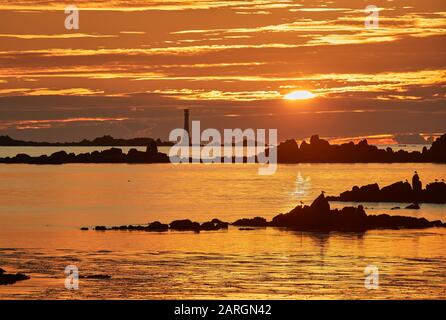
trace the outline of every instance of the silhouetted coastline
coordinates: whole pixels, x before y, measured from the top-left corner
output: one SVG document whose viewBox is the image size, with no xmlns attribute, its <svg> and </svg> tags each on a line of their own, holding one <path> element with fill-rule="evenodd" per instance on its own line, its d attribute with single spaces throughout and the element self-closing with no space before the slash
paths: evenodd
<svg viewBox="0 0 446 320">
<path fill-rule="evenodd" d="M 413 176 L 412 186 L 408 181 L 402 182 L 402 181 L 380 188 L 377 183 L 361 186 L 362 187 L 355 186 L 349 191 L 342 192 L 339 196 L 329 196 L 326 198 L 330 201 L 353 202 L 388 202 L 413 203 L 413 205 L 405 208 L 408 209 L 419 209 L 418 203 L 446 203 L 446 183 L 437 181 L 427 184 L 425 189 L 422 188 L 422 185 L 417 173 Z"/>
<path fill-rule="evenodd" d="M 145 152 L 134 149 L 130 149 L 127 154 L 118 148 L 113 148 L 102 151 L 95 151 L 88 153 L 75 154 L 64 151 L 55 152 L 49 156 L 45 155 L 33 157 L 26 154 L 19 154 L 13 157 L 0 158 L 0 163 L 13 163 L 36 164 L 54 164 L 77 163 L 170 163 L 169 157 L 166 154 L 158 152 L 156 143 L 153 140 L 152 143 L 147 145 Z"/>
<path fill-rule="evenodd" d="M 318 135 L 312 136 L 309 143 L 303 141 L 300 146 L 295 140 L 288 140 L 279 144 L 277 148 L 278 159 L 278 163 L 397 163 L 412 162 L 419 163 L 423 162 L 442 163 L 446 163 L 446 133 L 433 142 L 430 148 L 424 147 L 422 152 L 417 151 L 409 152 L 402 150 L 395 152 L 389 147 L 384 150 L 372 145 L 368 144 L 367 140 L 363 140 L 356 145 L 352 142 L 339 145 L 330 145 L 328 141 L 320 139 Z"/>
<path fill-rule="evenodd" d="M 251 230 L 252 227 L 277 227 L 300 231 L 323 232 L 337 231 L 346 232 L 363 232 L 374 229 L 422 229 L 436 227 L 446 227 L 446 224 L 439 220 L 433 221 L 429 221 L 424 218 L 418 218 L 398 215 L 392 216 L 387 214 L 375 215 L 367 215 L 362 206 L 354 207 L 345 207 L 341 210 L 337 209 L 331 209 L 328 201 L 323 193 L 309 206 L 305 206 L 299 205 L 289 212 L 284 214 L 279 214 L 269 221 L 261 217 L 239 219 L 231 225 L 242 227 L 238 230 Z M 197 232 L 204 231 L 228 229 L 229 223 L 216 219 L 202 224 L 187 219 L 172 221 L 169 225 L 161 223 L 157 221 L 146 225 L 126 225 L 113 227 L 99 226 L 94 227 L 93 230 L 100 231 L 120 230 L 123 231 L 147 231 L 162 232 L 170 230 L 183 231 L 192 231 Z M 88 230 L 88 227 L 82 227 L 81 230 Z"/>
<path fill-rule="evenodd" d="M 126 146 L 146 146 L 149 144 L 156 143 L 157 146 L 171 146 L 174 144 L 169 141 L 163 141 L 159 139 L 147 138 L 138 138 L 126 139 L 114 138 L 109 135 L 105 135 L 101 137 L 98 137 L 92 140 L 84 139 L 82 141 L 74 142 L 43 142 L 27 141 L 17 140 L 10 137 L 6 135 L 7 136 L 0 136 L 0 146 L 90 146 L 94 147 L 103 146 L 107 147 Z"/>
<path fill-rule="evenodd" d="M 277 162 L 282 164 L 305 163 L 418 163 L 446 163 L 446 133 L 432 143 L 430 148 L 424 147 L 422 152 L 415 151 L 411 152 L 401 150 L 394 152 L 390 147 L 385 150 L 368 144 L 367 139 L 356 144 L 352 142 L 340 145 L 330 145 L 328 141 L 321 139 L 316 135 L 311 137 L 310 143 L 302 142 L 300 148 L 295 140 L 288 140 L 279 144 L 277 148 Z M 147 145 L 147 152 L 142 152 L 132 148 L 126 155 L 121 149 L 116 148 L 88 153 L 75 154 L 64 151 L 56 152 L 52 154 L 33 157 L 26 154 L 19 154 L 14 157 L 0 158 L 0 163 L 50 164 L 79 163 L 170 163 L 169 157 L 165 154 L 158 152 L 156 141 L 152 140 Z M 257 162 L 256 155 L 249 158 L 245 156 L 240 159 L 240 163 Z M 236 162 L 236 156 L 226 158 L 222 157 L 220 162 Z M 192 158 L 183 159 L 192 162 Z M 270 148 L 264 152 L 269 153 Z"/>
</svg>

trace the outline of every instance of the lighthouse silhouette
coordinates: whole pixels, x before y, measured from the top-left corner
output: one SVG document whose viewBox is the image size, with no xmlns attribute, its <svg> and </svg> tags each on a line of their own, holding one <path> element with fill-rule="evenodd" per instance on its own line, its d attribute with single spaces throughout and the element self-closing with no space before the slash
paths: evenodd
<svg viewBox="0 0 446 320">
<path fill-rule="evenodd" d="M 189 114 L 189 109 L 184 109 L 184 129 L 187 133 L 188 135 L 188 139 L 189 147 L 191 144 L 190 126 Z"/>
</svg>

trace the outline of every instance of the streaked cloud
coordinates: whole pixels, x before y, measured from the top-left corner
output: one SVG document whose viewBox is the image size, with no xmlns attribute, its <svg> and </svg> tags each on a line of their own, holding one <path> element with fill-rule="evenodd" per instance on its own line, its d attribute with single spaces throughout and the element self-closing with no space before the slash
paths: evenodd
<svg viewBox="0 0 446 320">
<path fill-rule="evenodd" d="M 265 124 L 262 119 L 277 117 L 279 130 L 291 133 L 295 125 L 282 117 L 288 114 L 324 119 L 318 130 L 343 131 L 336 123 L 367 115 L 373 134 L 355 132 L 363 128 L 351 128 L 350 136 L 372 135 L 378 131 L 387 133 L 403 128 L 389 122 L 383 114 L 397 112 L 406 119 L 406 127 L 417 127 L 408 114 L 418 113 L 434 128 L 439 120 L 446 120 L 443 109 L 446 98 L 446 3 L 442 0 L 423 2 L 417 0 L 395 1 L 376 0 L 374 4 L 380 8 L 379 29 L 366 29 L 364 25 L 366 1 L 281 0 L 225 1 L 193 0 L 188 1 L 96 0 L 80 0 L 75 3 L 81 9 L 79 30 L 65 30 L 63 24 L 65 1 L 22 0 L 1 2 L 2 22 L 0 49 L 0 123 L 10 123 L 1 127 L 3 131 L 20 129 L 22 134 L 28 130 L 49 132 L 64 125 L 64 130 L 72 130 L 81 123 L 92 130 L 110 130 L 128 135 L 138 132 L 165 132 L 172 124 L 169 115 L 186 106 L 194 109 L 194 114 L 204 117 L 221 116 L 228 125 Z M 282 99 L 287 93 L 307 89 L 318 96 L 312 101 L 301 101 L 286 103 Z M 53 116 L 62 119 L 105 119 L 99 121 L 25 123 L 34 120 L 49 119 Z"/>
</svg>

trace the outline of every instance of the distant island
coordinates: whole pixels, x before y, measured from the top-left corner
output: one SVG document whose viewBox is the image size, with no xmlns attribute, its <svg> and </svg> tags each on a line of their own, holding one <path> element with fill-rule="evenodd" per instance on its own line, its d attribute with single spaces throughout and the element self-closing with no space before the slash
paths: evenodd
<svg viewBox="0 0 446 320">
<path fill-rule="evenodd" d="M 157 146 L 172 146 L 174 143 L 167 141 L 163 141 L 159 139 L 147 138 L 117 139 L 109 135 L 105 135 L 101 137 L 98 137 L 92 140 L 83 139 L 82 141 L 76 142 L 40 142 L 26 141 L 16 140 L 6 135 L 7 136 L 0 136 L 0 146 L 68 146 L 90 146 L 94 147 L 103 146 L 107 147 L 122 146 L 146 146 L 155 142 Z"/>
<path fill-rule="evenodd" d="M 412 208 L 416 209 L 418 203 L 446 203 L 446 183 L 443 181 L 437 181 L 427 184 L 425 189 L 422 188 L 422 183 L 416 171 L 412 179 L 412 185 L 407 181 L 404 182 L 400 181 L 384 187 L 380 189 L 379 185 L 376 183 L 363 186 L 362 187 L 354 186 L 351 191 L 346 191 L 337 196 L 330 196 L 326 198 L 330 201 L 355 202 L 389 202 L 410 203 L 414 203 Z"/>
<path fill-rule="evenodd" d="M 362 206 L 354 207 L 345 207 L 341 210 L 337 209 L 331 209 L 327 199 L 323 193 L 309 206 L 305 206 L 299 205 L 289 212 L 284 214 L 280 214 L 276 216 L 269 222 L 264 218 L 260 217 L 250 218 L 245 218 L 235 221 L 232 225 L 240 227 L 240 230 L 251 230 L 256 227 L 279 227 L 299 231 L 322 232 L 338 231 L 343 232 L 363 232 L 374 229 L 421 229 L 435 227 L 446 227 L 446 224 L 439 220 L 433 221 L 429 221 L 423 218 L 383 214 L 379 215 L 367 215 Z M 133 231 L 164 232 L 169 230 L 184 231 L 193 231 L 195 232 L 228 229 L 229 223 L 216 219 L 203 223 L 194 222 L 189 219 L 171 221 L 169 225 L 157 221 L 144 225 L 125 225 L 112 227 L 100 226 L 95 226 L 92 230 L 101 231 Z M 81 230 L 89 231 L 89 227 L 82 227 Z"/>
<path fill-rule="evenodd" d="M 446 134 L 444 134 L 433 142 L 430 148 L 424 146 L 422 152 L 417 151 L 409 152 L 402 150 L 394 151 L 389 147 L 384 150 L 372 145 L 368 144 L 367 140 L 363 140 L 356 144 L 352 142 L 339 145 L 332 145 L 326 140 L 320 139 L 318 135 L 312 136 L 309 143 L 303 141 L 300 146 L 295 140 L 288 140 L 279 144 L 277 148 L 278 159 L 278 163 L 406 163 L 411 162 L 420 163 L 424 162 L 441 163 L 446 163 Z"/>
</svg>

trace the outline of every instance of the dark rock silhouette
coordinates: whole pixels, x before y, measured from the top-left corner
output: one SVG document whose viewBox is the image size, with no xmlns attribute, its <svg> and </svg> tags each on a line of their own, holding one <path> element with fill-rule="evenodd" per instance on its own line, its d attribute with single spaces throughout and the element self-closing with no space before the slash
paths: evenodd
<svg viewBox="0 0 446 320">
<path fill-rule="evenodd" d="M 394 140 L 399 144 L 429 144 L 429 142 L 423 138 L 423 136 L 419 134 L 397 134 L 394 136 Z"/>
<path fill-rule="evenodd" d="M 385 150 L 368 144 L 367 140 L 363 140 L 356 145 L 352 142 L 339 145 L 330 145 L 328 141 L 321 139 L 316 135 L 312 136 L 309 143 L 303 141 L 299 147 L 295 140 L 288 140 L 277 145 L 278 163 L 396 163 L 413 162 L 420 163 L 425 162 L 446 163 L 446 133 L 433 142 L 429 149 L 425 147 L 422 152 L 415 151 L 411 152 L 400 150 L 395 152 L 390 147 Z"/>
<path fill-rule="evenodd" d="M 197 232 L 202 231 L 207 231 L 227 229 L 229 224 L 218 219 L 214 219 L 210 221 L 202 223 L 194 222 L 188 219 L 182 220 L 176 220 L 171 222 L 170 225 L 162 223 L 158 221 L 153 222 L 146 225 L 129 225 L 115 226 L 108 228 L 104 226 L 97 226 L 93 228 L 93 230 L 100 231 L 108 231 L 112 230 L 119 231 L 141 231 L 162 232 L 170 230 L 168 229 L 179 231 L 193 231 Z M 88 230 L 87 226 L 80 229 L 83 230 Z"/>
<path fill-rule="evenodd" d="M 422 184 L 418 175 L 417 171 L 415 171 L 415 173 L 412 179 L 412 187 L 414 192 L 418 192 L 418 193 L 422 191 Z"/>
<path fill-rule="evenodd" d="M 170 228 L 174 230 L 185 231 L 199 231 L 200 229 L 200 224 L 197 222 L 192 222 L 191 220 L 187 219 L 183 220 L 176 220 L 171 222 L 169 226 L 170 226 Z"/>
<path fill-rule="evenodd" d="M 6 272 L 4 269 L 0 268 L 0 285 L 7 285 L 16 283 L 17 281 L 21 281 L 30 279 L 30 277 L 26 275 L 21 273 L 11 274 L 6 273 Z"/>
<path fill-rule="evenodd" d="M 139 151 L 136 149 L 130 149 L 127 154 L 123 153 L 121 149 L 113 148 L 102 151 L 94 151 L 90 153 L 83 153 L 75 155 L 73 152 L 69 154 L 64 151 L 55 152 L 49 156 L 45 155 L 33 157 L 25 154 L 19 154 L 13 157 L 0 158 L 0 163 L 15 163 L 38 164 L 53 164 L 76 163 L 170 163 L 169 157 L 166 154 L 158 152 L 156 144 L 153 142 L 146 147 L 146 152 Z"/>
<path fill-rule="evenodd" d="M 414 188 L 407 182 L 397 182 L 381 189 L 379 187 L 377 183 L 360 187 L 354 186 L 351 191 L 346 191 L 337 196 L 331 196 L 327 197 L 329 201 L 358 202 L 384 202 L 419 203 L 446 203 L 446 184 L 443 182 L 436 182 L 427 184 L 426 189 L 422 189 L 422 183 L 419 178 L 418 174 L 414 174 L 413 181 Z"/>
<path fill-rule="evenodd" d="M 413 209 L 417 210 L 421 208 L 420 207 L 419 204 L 415 203 L 416 204 L 412 204 L 404 208 L 407 209 Z"/>
<path fill-rule="evenodd" d="M 367 215 L 362 206 L 354 207 L 344 207 L 342 210 L 336 209 L 331 210 L 327 199 L 323 193 L 313 202 L 312 206 L 305 206 L 299 205 L 289 212 L 285 214 L 280 214 L 274 217 L 271 222 L 266 222 L 266 220 L 261 218 L 255 218 L 265 222 L 267 226 L 288 228 L 293 230 L 304 231 L 326 232 L 331 231 L 354 232 L 362 232 L 372 229 L 395 229 L 414 228 L 418 229 L 434 227 L 446 227 L 446 225 L 440 221 L 436 221 L 430 222 L 424 218 L 420 218 L 400 216 L 391 216 L 386 214 L 378 215 Z M 241 219 L 237 221 L 237 226 L 252 227 L 252 219 Z"/>
<path fill-rule="evenodd" d="M 83 231 L 87 231 L 90 229 L 87 227 L 82 227 L 81 230 Z"/>
<path fill-rule="evenodd" d="M 296 230 L 319 231 L 332 231 L 336 230 L 341 231 L 362 231 L 366 230 L 366 215 L 362 205 L 357 208 L 351 207 L 346 207 L 341 210 L 331 210 L 328 202 L 323 193 L 309 206 L 304 206 L 300 205 L 296 207 L 288 213 L 275 216 L 270 223 L 270 226 L 291 228 Z"/>
<path fill-rule="evenodd" d="M 297 206 L 288 213 L 276 215 L 269 223 L 265 218 L 260 217 L 250 218 L 245 218 L 235 221 L 232 225 L 240 227 L 239 230 L 253 230 L 253 227 L 278 227 L 301 231 L 327 232 L 331 231 L 352 232 L 363 232 L 372 229 L 419 229 L 435 227 L 446 227 L 446 223 L 439 221 L 429 221 L 424 218 L 420 218 L 396 215 L 392 216 L 387 214 L 375 215 L 367 215 L 362 205 L 355 207 L 345 207 L 341 209 L 331 209 L 327 198 L 322 191 L 320 196 L 316 198 L 310 206 L 304 205 Z M 170 230 L 187 231 L 214 230 L 227 229 L 229 224 L 216 219 L 200 224 L 189 219 L 171 221 L 169 226 Z M 145 226 L 126 226 L 107 228 L 103 226 L 98 226 L 93 229 L 97 230 L 146 230 L 151 226 L 167 228 L 167 225 L 164 225 L 159 222 L 155 222 Z"/>
<path fill-rule="evenodd" d="M 206 222 L 200 225 L 200 230 L 203 230 L 208 231 L 213 230 L 228 229 L 228 227 L 229 223 L 221 221 L 218 219 L 213 219 L 212 221 L 208 222 Z"/>
<path fill-rule="evenodd" d="M 154 143 L 159 146 L 171 146 L 174 144 L 169 141 L 161 141 L 160 139 L 144 138 L 120 139 L 116 139 L 109 135 L 104 135 L 106 136 L 98 137 L 92 140 L 83 139 L 82 141 L 76 142 L 57 142 L 53 143 L 49 142 L 40 142 L 26 141 L 16 140 L 8 136 L 0 136 L 0 146 L 107 146 L 145 146 Z"/>
<path fill-rule="evenodd" d="M 167 224 L 164 224 L 160 222 L 156 221 L 151 223 L 150 223 L 147 228 L 148 231 L 167 231 L 169 227 Z"/>
<path fill-rule="evenodd" d="M 265 218 L 260 217 L 257 217 L 253 218 L 248 218 L 240 219 L 234 222 L 233 225 L 238 226 L 258 227 L 264 227 L 268 226 L 268 223 Z"/>
<path fill-rule="evenodd" d="M 321 139 L 316 135 L 312 136 L 309 143 L 303 141 L 299 147 L 295 140 L 286 140 L 273 148 L 277 148 L 278 163 L 401 163 L 408 162 L 421 163 L 425 162 L 446 163 L 446 133 L 433 142 L 429 149 L 424 147 L 422 152 L 409 152 L 401 150 L 395 152 L 390 147 L 385 150 L 368 144 L 367 140 L 363 140 L 356 145 L 352 142 L 340 145 L 330 145 L 328 141 Z M 158 152 L 156 146 L 163 144 L 158 140 L 140 140 L 134 144 L 125 144 L 122 140 L 106 136 L 89 142 L 85 140 L 76 145 L 105 146 L 132 145 L 136 146 L 147 145 L 146 153 L 132 148 L 126 155 L 120 149 L 112 148 L 101 152 L 97 151 L 75 155 L 74 153 L 67 154 L 64 150 L 48 155 L 34 157 L 24 154 L 19 154 L 13 157 L 0 158 L 0 163 L 54 164 L 71 163 L 169 163 L 169 157 L 165 154 Z M 3 140 L 5 145 L 11 145 L 11 138 L 0 137 L 0 145 Z M 248 162 L 248 157 L 244 156 L 239 159 L 243 163 Z M 236 156 L 228 157 L 231 162 L 236 162 Z M 264 153 L 269 154 L 271 149 L 267 149 Z M 221 157 L 221 161 L 225 162 L 225 157 Z M 252 156 L 252 160 L 258 157 Z M 192 158 L 186 159 L 190 162 Z"/>
</svg>

